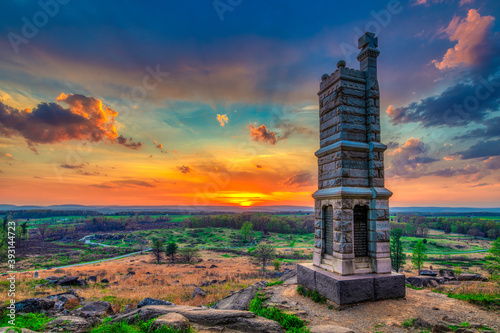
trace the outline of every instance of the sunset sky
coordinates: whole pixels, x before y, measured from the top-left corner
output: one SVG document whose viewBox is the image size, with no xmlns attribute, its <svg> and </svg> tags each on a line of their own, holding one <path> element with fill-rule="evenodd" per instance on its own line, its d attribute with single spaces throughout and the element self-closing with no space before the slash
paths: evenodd
<svg viewBox="0 0 500 333">
<path fill-rule="evenodd" d="M 500 207 L 500 1 L 464 0 L 361 1 L 222 0 L 192 1 L 108 1 L 44 0 L 40 1 L 3 1 L 0 19 L 0 204 L 174 205 L 313 205 L 312 193 L 317 189 L 317 160 L 313 153 L 319 148 L 317 91 L 322 74 L 334 72 L 338 60 L 345 59 L 348 67 L 359 69 L 357 38 L 369 29 L 379 37 L 378 77 L 381 91 L 382 142 L 389 146 L 386 155 L 386 187 L 394 192 L 390 206 L 437 206 Z"/>
</svg>

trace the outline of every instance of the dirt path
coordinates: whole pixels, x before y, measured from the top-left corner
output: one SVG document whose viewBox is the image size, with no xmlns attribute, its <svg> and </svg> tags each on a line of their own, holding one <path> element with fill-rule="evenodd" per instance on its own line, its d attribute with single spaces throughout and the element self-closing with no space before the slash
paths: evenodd
<svg viewBox="0 0 500 333">
<path fill-rule="evenodd" d="M 291 312 L 296 312 L 301 318 L 310 322 L 308 326 L 325 325 L 337 325 L 352 329 L 356 332 L 407 332 L 411 331 L 401 326 L 403 322 L 412 318 L 421 318 L 432 324 L 443 322 L 459 325 L 460 323 L 481 324 L 490 328 L 496 332 L 500 332 L 500 313 L 496 311 L 487 311 L 463 301 L 450 298 L 443 294 L 435 293 L 425 289 L 421 290 L 406 289 L 406 299 L 392 300 L 364 303 L 340 311 L 328 309 L 328 305 L 315 303 L 310 299 L 299 295 L 296 290 L 297 285 L 278 285 L 265 289 L 271 296 L 267 303 L 282 304 L 283 308 L 291 307 Z"/>
</svg>

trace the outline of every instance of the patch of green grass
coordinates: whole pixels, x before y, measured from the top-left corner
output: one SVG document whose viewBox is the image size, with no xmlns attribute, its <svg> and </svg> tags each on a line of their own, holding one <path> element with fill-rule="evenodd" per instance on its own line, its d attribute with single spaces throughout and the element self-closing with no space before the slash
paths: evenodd
<svg viewBox="0 0 500 333">
<path fill-rule="evenodd" d="M 460 293 L 456 294 L 452 293 L 447 293 L 448 297 L 466 301 L 470 303 L 487 307 L 485 308 L 490 308 L 493 306 L 500 307 L 500 294 L 490 294 L 468 293 Z"/>
<path fill-rule="evenodd" d="M 423 287 L 416 287 L 409 284 L 406 284 L 406 287 L 416 290 L 421 290 L 425 288 Z"/>
<path fill-rule="evenodd" d="M 48 317 L 44 314 L 28 313 L 21 315 L 17 315 L 15 319 L 15 328 L 24 328 L 36 331 L 43 329 L 45 325 L 53 319 Z M 5 311 L 0 317 L 0 327 L 12 327 L 8 322 L 10 320 Z"/>
<path fill-rule="evenodd" d="M 257 294 L 250 304 L 250 311 L 254 313 L 258 316 L 261 316 L 273 320 L 277 322 L 285 329 L 287 333 L 306 333 L 310 331 L 309 329 L 305 327 L 305 322 L 296 316 L 285 312 L 282 310 L 272 307 L 264 307 L 265 299 L 263 294 L 257 293 Z"/>
<path fill-rule="evenodd" d="M 274 281 L 268 284 L 267 286 L 270 287 L 268 286 L 280 285 L 284 283 L 284 281 L 282 281 L 276 280 L 278 281 Z"/>
<path fill-rule="evenodd" d="M 413 326 L 415 321 L 415 318 L 410 318 L 412 319 L 409 319 L 403 322 L 402 325 L 403 327 L 408 328 Z"/>
<path fill-rule="evenodd" d="M 297 292 L 302 296 L 311 298 L 314 302 L 319 303 L 321 304 L 326 303 L 326 297 L 325 297 L 317 292 L 319 291 L 312 291 L 307 289 L 302 286 L 298 286 L 297 288 Z"/>
<path fill-rule="evenodd" d="M 116 322 L 108 325 L 105 321 L 99 326 L 92 329 L 89 333 L 144 333 L 153 332 L 151 326 L 154 320 L 155 319 L 150 319 L 152 320 L 137 322 L 129 325 L 126 321 Z M 155 333 L 196 333 L 191 328 L 187 331 L 183 332 L 179 330 L 168 327 L 163 327 L 158 329 L 154 330 Z"/>
</svg>

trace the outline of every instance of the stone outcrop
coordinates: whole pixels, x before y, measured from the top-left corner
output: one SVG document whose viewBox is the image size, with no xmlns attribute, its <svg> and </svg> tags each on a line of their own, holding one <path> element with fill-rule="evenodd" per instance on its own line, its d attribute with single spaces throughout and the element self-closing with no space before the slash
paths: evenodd
<svg viewBox="0 0 500 333">
<path fill-rule="evenodd" d="M 17 333 L 17 331 L 13 330 L 12 327 L 3 327 L 1 328 L 0 329 L 0 333 Z M 22 328 L 21 331 L 23 333 L 37 333 L 37 332 L 27 329 Z"/>
<path fill-rule="evenodd" d="M 83 302 L 82 305 L 84 306 L 76 310 L 72 311 L 72 313 L 78 316 L 87 317 L 103 317 L 115 314 L 110 303 L 105 301 L 94 301 L 92 302 Z"/>
<path fill-rule="evenodd" d="M 190 327 L 190 323 L 188 319 L 182 315 L 177 313 L 172 312 L 161 316 L 154 320 L 153 324 L 151 326 L 151 331 L 155 331 L 160 329 L 166 327 L 177 330 L 181 332 L 186 332 Z"/>
<path fill-rule="evenodd" d="M 16 312 L 35 313 L 52 309 L 56 303 L 56 299 L 42 298 L 31 298 L 15 303 Z"/>
<path fill-rule="evenodd" d="M 147 297 L 140 302 L 138 303 L 137 308 L 140 308 L 144 306 L 153 305 L 175 305 L 175 304 L 168 301 Z"/>
<path fill-rule="evenodd" d="M 211 327 L 224 327 L 238 331 L 252 333 L 256 332 L 267 333 L 278 333 L 285 332 L 277 322 L 261 317 L 257 317 L 254 313 L 246 311 L 205 309 L 196 307 L 186 306 L 152 305 L 154 306 L 146 306 L 115 316 L 110 323 L 125 321 L 129 323 L 133 323 L 137 321 L 144 321 L 156 318 L 169 313 L 177 313 L 182 315 L 188 319 L 191 323 L 195 323 L 199 325 Z"/>
<path fill-rule="evenodd" d="M 258 290 L 267 286 L 267 282 L 262 281 L 252 285 L 233 294 L 224 298 L 218 302 L 214 308 L 224 310 L 248 310 L 248 307 L 251 301 L 255 296 Z"/>
<path fill-rule="evenodd" d="M 47 324 L 47 328 L 52 331 L 73 332 L 85 332 L 91 329 L 92 323 L 84 318 L 76 316 L 61 316 L 51 321 Z"/>
<path fill-rule="evenodd" d="M 351 329 L 340 326 L 332 325 L 317 325 L 319 326 L 314 326 L 310 328 L 310 333 L 355 333 L 355 331 L 351 330 Z"/>
</svg>

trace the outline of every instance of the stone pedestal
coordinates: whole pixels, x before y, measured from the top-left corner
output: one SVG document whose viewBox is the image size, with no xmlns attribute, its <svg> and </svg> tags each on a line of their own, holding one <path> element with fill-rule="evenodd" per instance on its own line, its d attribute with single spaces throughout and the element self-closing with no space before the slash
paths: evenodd
<svg viewBox="0 0 500 333">
<path fill-rule="evenodd" d="M 361 274 L 348 276 L 344 276 L 333 273 L 320 268 L 312 264 L 297 264 L 297 281 L 299 285 L 319 293 L 340 306 L 364 302 L 405 297 L 405 275 L 397 273 L 377 274 Z"/>
</svg>

